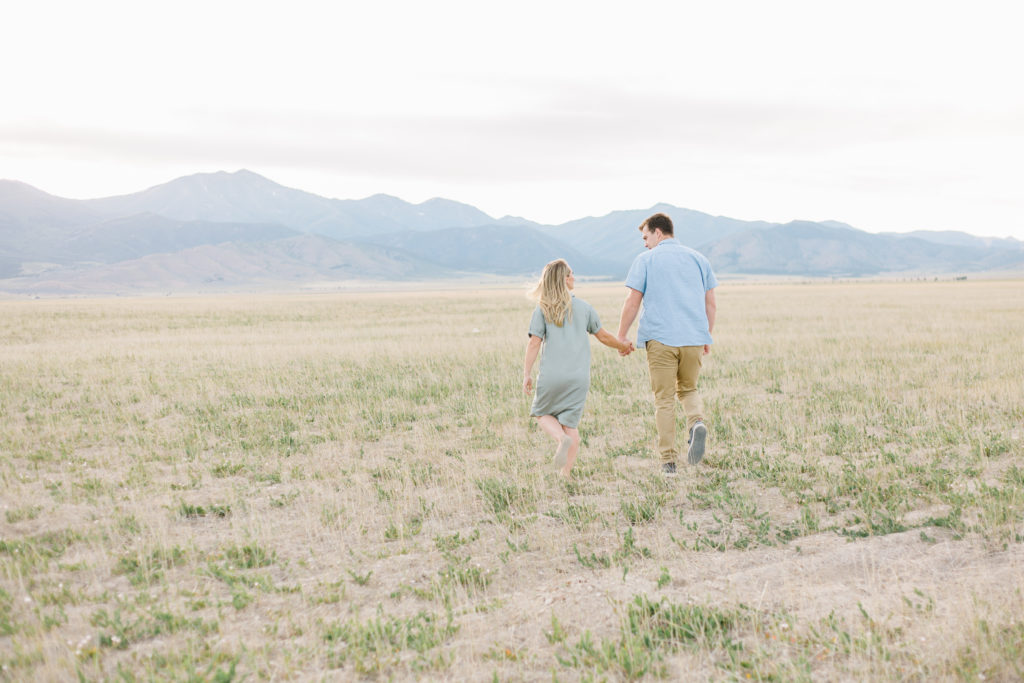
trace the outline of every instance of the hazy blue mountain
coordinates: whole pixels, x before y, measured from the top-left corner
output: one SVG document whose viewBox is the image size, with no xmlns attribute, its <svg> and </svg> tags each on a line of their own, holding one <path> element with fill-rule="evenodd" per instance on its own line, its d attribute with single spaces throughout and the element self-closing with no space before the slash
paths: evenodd
<svg viewBox="0 0 1024 683">
<path fill-rule="evenodd" d="M 598 276 L 607 275 L 615 271 L 614 265 L 595 259 L 535 228 L 518 226 L 486 225 L 470 228 L 452 228 L 427 232 L 408 232 L 388 237 L 387 244 L 397 246 L 420 258 L 455 271 L 515 275 L 540 272 L 546 263 L 557 258 L 565 258 L 580 275 Z"/>
<path fill-rule="evenodd" d="M 88 201 L 93 208 L 109 216 L 120 216 L 149 212 L 177 220 L 249 223 L 275 223 L 300 231 L 340 238 L 415 230 L 429 230 L 451 227 L 465 227 L 494 222 L 493 218 L 471 206 L 446 199 L 432 199 L 419 204 L 413 204 L 392 196 L 380 194 L 358 200 L 331 199 L 283 186 L 250 171 L 241 170 L 233 173 L 221 172 L 186 176 L 138 193 Z"/>
<path fill-rule="evenodd" d="M 234 173 L 221 172 L 190 175 L 132 194 L 89 200 L 87 204 L 98 213 L 113 217 L 150 213 L 181 221 L 199 221 L 253 223 L 276 223 L 305 232 L 304 226 L 333 215 L 335 201 L 317 195 L 285 187 L 249 171 L 241 170 Z"/>
<path fill-rule="evenodd" d="M 422 261 L 398 249 L 343 243 L 322 236 L 299 235 L 266 242 L 237 242 L 198 246 L 173 253 L 159 253 L 109 264 L 69 266 L 28 277 L 13 278 L 0 282 L 2 291 L 26 294 L 107 294 L 180 291 L 224 291 L 314 286 L 318 283 L 360 280 L 381 280 L 394 281 L 443 277 L 449 273 L 445 269 Z"/>
<path fill-rule="evenodd" d="M 625 275 L 634 257 L 645 250 L 638 227 L 647 217 L 657 212 L 667 213 L 672 219 L 676 238 L 684 245 L 697 248 L 730 234 L 746 230 L 767 228 L 773 224 L 762 222 L 750 222 L 715 216 L 666 204 L 658 204 L 647 209 L 616 211 L 601 217 L 590 217 L 568 222 L 550 229 L 550 234 L 569 244 L 592 258 L 618 265 L 617 273 L 621 276 Z"/>
<path fill-rule="evenodd" d="M 67 238 L 63 246 L 65 252 L 76 256 L 76 260 L 109 263 L 142 257 L 148 254 L 171 253 L 196 246 L 236 241 L 267 242 L 301 234 L 280 225 L 199 221 L 180 221 L 149 213 L 145 213 L 106 221 L 76 230 Z"/>
<path fill-rule="evenodd" d="M 97 214 L 79 201 L 55 197 L 21 182 L 0 179 L 0 278 L 18 274 L 24 262 L 53 261 L 52 252 L 58 250 L 68 231 L 77 227 L 97 220 Z"/>
<path fill-rule="evenodd" d="M 898 238 L 915 238 L 938 244 L 978 248 L 991 248 L 1015 250 L 1024 250 L 1024 242 L 1013 238 L 980 237 L 959 231 L 931 231 L 919 230 L 906 233 L 879 233 L 883 235 Z"/>
<path fill-rule="evenodd" d="M 306 230 L 340 239 L 351 238 L 375 238 L 380 235 L 409 231 L 427 231 L 451 227 L 464 227 L 495 222 L 492 218 L 474 207 L 449 200 L 436 198 L 416 205 L 388 195 L 379 194 L 360 200 L 335 200 L 335 212 L 332 217 L 306 226 Z"/>
<path fill-rule="evenodd" d="M 203 287 L 215 282 L 230 287 L 292 285 L 302 281 L 358 279 L 418 279 L 482 273 L 515 276 L 535 275 L 551 259 L 565 256 L 580 274 L 621 278 L 643 246 L 637 226 L 650 214 L 660 210 L 672 216 L 679 241 L 706 253 L 718 273 L 850 276 L 889 273 L 943 273 L 1024 269 L 1024 244 L 1018 240 L 983 238 L 952 231 L 873 235 L 836 221 L 775 223 L 731 219 L 663 204 L 546 226 L 513 215 L 495 219 L 472 206 L 441 198 L 413 204 L 384 193 L 358 200 L 331 199 L 281 185 L 249 171 L 189 175 L 134 194 L 91 200 L 73 200 L 56 197 L 16 181 L 0 181 L 0 290 L 25 292 L 40 286 L 51 292 L 102 291 Z"/>
<path fill-rule="evenodd" d="M 295 230 L 336 237 L 355 237 L 379 243 L 380 234 L 472 226 L 496 221 L 472 206 L 445 199 L 432 199 L 417 205 L 381 193 L 362 200 L 329 199 L 283 186 L 248 171 L 189 175 L 135 194 L 85 201 L 61 199 L 12 180 L 0 182 L 0 278 L 81 262 L 110 262 L 156 253 L 173 252 L 192 246 L 229 241 L 257 242 L 280 239 Z M 524 224 L 525 220 L 512 218 L 505 223 Z"/>
<path fill-rule="evenodd" d="M 87 201 L 70 200 L 52 196 L 24 184 L 0 180 L 0 277 L 16 276 L 26 270 L 35 271 L 78 262 L 113 262 L 155 253 L 177 251 L 192 246 L 237 240 L 257 241 L 283 238 L 297 233 L 281 226 L 200 221 L 180 221 L 149 213 L 107 219 Z"/>
<path fill-rule="evenodd" d="M 847 227 L 831 227 L 816 223 L 796 221 L 787 224 L 731 234 L 703 248 L 718 273 L 829 276 L 862 276 L 906 272 L 923 272 L 946 273 L 1008 267 L 1024 263 L 1024 256 L 978 248 L 949 246 L 914 238 L 875 235 Z"/>
<path fill-rule="evenodd" d="M 62 198 L 51 195 L 24 183 L 10 180 L 0 180 L 0 240 L 20 231 L 53 228 L 64 228 L 98 220 L 99 214 L 91 209 L 82 201 Z"/>
<path fill-rule="evenodd" d="M 505 216 L 495 221 L 496 224 L 510 226 L 519 226 L 539 228 L 544 227 L 542 224 L 517 216 Z"/>
<path fill-rule="evenodd" d="M 853 230 L 858 230 L 850 225 L 842 222 L 831 220 L 825 220 L 823 221 L 817 221 L 814 223 L 827 227 L 844 229 Z"/>
</svg>

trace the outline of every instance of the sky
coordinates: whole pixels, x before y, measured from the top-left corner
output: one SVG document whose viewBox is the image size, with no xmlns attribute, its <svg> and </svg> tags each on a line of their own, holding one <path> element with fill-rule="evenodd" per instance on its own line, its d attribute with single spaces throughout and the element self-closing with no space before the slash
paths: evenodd
<svg viewBox="0 0 1024 683">
<path fill-rule="evenodd" d="M 868 231 L 959 230 L 978 235 L 1024 238 L 1024 90 L 1019 83 L 1024 54 L 1014 2 L 928 0 L 649 2 L 565 1 L 307 2 L 35 0 L 5 5 L 0 36 L 0 178 L 22 181 L 59 197 L 90 198 L 132 193 L 192 173 L 248 169 L 289 187 L 348 200 L 385 192 L 416 204 L 437 196 L 471 204 L 495 217 L 514 215 L 549 224 L 663 203 L 745 220 L 838 220 Z"/>
</svg>

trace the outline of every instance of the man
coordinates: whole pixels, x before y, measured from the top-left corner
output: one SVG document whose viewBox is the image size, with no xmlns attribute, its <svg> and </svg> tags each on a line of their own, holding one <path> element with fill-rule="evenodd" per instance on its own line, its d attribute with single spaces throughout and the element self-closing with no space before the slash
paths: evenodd
<svg viewBox="0 0 1024 683">
<path fill-rule="evenodd" d="M 638 329 L 636 347 L 646 347 L 652 389 L 654 394 L 658 447 L 663 472 L 673 475 L 676 471 L 675 399 L 680 401 L 686 414 L 689 433 L 688 463 L 697 465 L 704 456 L 707 429 L 704 423 L 703 404 L 696 387 L 703 357 L 710 353 L 716 310 L 715 289 L 717 282 L 707 257 L 675 240 L 672 220 L 666 215 L 658 212 L 645 220 L 639 228 L 647 251 L 636 257 L 626 278 L 627 296 L 622 309 L 618 335 L 621 341 L 628 343 L 627 334 L 643 303 Z"/>
</svg>

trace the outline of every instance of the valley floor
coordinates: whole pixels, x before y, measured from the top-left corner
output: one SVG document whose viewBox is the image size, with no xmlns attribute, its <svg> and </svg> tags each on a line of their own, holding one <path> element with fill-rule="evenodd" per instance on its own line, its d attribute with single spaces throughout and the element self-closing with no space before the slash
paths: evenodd
<svg viewBox="0 0 1024 683">
<path fill-rule="evenodd" d="M 570 481 L 555 476 L 549 442 L 531 421 L 519 381 L 531 304 L 520 285 L 410 291 L 15 301 L 0 304 L 0 680 L 249 680 L 623 680 L 1012 680 L 1024 677 L 1024 492 L 1024 287 L 1019 280 L 722 283 L 714 347 L 700 378 L 710 430 L 706 461 L 666 479 L 653 456 L 653 410 L 643 352 L 624 358 L 596 343 L 580 458 Z M 577 291 L 614 331 L 624 293 L 620 284 L 582 282 Z"/>
</svg>

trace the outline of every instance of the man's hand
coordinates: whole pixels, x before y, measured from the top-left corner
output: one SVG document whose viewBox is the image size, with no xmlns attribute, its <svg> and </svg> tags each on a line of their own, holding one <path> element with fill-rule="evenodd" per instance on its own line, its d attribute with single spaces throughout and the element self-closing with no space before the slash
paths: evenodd
<svg viewBox="0 0 1024 683">
<path fill-rule="evenodd" d="M 627 347 L 625 350 L 620 350 L 619 352 L 620 356 L 624 357 L 635 351 L 635 346 L 632 341 L 625 337 L 620 337 L 619 341 Z"/>
<path fill-rule="evenodd" d="M 533 386 L 533 379 L 529 376 L 525 376 L 523 382 L 523 389 L 524 393 L 528 394 L 532 392 Z"/>
<path fill-rule="evenodd" d="M 703 355 L 709 355 L 711 352 L 711 345 L 705 344 L 703 347 Z"/>
</svg>

